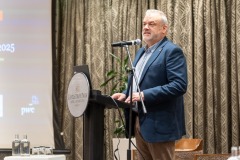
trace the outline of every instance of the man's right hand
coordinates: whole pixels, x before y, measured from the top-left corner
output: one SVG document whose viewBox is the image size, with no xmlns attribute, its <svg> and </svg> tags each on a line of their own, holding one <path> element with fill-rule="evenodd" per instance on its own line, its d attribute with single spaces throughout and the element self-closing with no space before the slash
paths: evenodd
<svg viewBox="0 0 240 160">
<path fill-rule="evenodd" d="M 126 97 L 126 95 L 122 93 L 116 93 L 111 96 L 114 100 L 115 99 L 121 101 L 125 101 Z"/>
</svg>

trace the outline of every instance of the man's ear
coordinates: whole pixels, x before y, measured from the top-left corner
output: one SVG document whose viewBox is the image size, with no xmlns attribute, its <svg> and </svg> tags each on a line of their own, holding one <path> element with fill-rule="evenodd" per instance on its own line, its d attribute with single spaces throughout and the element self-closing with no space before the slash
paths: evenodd
<svg viewBox="0 0 240 160">
<path fill-rule="evenodd" d="M 163 26 L 163 33 L 167 33 L 168 27 L 167 25 L 163 25 L 162 28 Z"/>
</svg>

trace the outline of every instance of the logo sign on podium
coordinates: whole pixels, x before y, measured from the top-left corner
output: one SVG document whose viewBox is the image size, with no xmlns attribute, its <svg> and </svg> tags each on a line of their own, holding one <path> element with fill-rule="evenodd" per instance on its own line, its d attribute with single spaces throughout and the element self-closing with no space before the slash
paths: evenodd
<svg viewBox="0 0 240 160">
<path fill-rule="evenodd" d="M 90 88 L 88 79 L 86 75 L 84 73 L 80 72 L 78 73 L 76 73 L 72 78 L 69 84 L 67 94 L 67 103 L 71 114 L 75 117 L 80 117 L 85 111 L 87 107 L 89 99 L 90 92 Z"/>
</svg>

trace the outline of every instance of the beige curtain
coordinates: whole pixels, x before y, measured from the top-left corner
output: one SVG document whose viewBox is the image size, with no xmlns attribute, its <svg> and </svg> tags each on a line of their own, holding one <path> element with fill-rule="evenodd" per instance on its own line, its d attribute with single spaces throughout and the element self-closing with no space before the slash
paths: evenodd
<svg viewBox="0 0 240 160">
<path fill-rule="evenodd" d="M 100 84 L 106 80 L 106 72 L 113 68 L 118 69 L 109 53 L 113 53 L 123 58 L 126 56 L 126 50 L 119 48 L 112 49 L 111 43 L 117 41 L 126 40 L 141 39 L 142 19 L 147 8 L 154 8 L 159 9 L 166 13 L 169 20 L 170 29 L 168 35 L 169 38 L 183 48 L 188 64 L 188 79 L 189 81 L 188 90 L 185 96 L 185 110 L 187 133 L 186 137 L 197 138 L 202 138 L 204 141 L 204 153 L 229 153 L 231 145 L 239 145 L 240 141 L 240 62 L 240 0 L 126 0 L 56 0 L 55 26 L 56 52 L 56 59 L 59 75 L 58 79 L 59 107 L 61 111 L 63 137 L 67 149 L 72 150 L 67 160 L 78 160 L 82 159 L 83 152 L 82 137 L 82 118 L 73 118 L 70 114 L 66 102 L 66 95 L 68 84 L 73 74 L 73 65 L 88 64 L 91 74 L 91 79 L 94 89 L 100 90 L 105 94 L 110 94 L 110 87 L 100 88 Z M 113 121 L 119 117 L 117 110 L 105 110 L 105 160 L 113 160 L 112 149 L 112 144 L 113 132 L 115 124 Z M 134 56 L 139 46 L 130 46 L 130 53 Z"/>
</svg>

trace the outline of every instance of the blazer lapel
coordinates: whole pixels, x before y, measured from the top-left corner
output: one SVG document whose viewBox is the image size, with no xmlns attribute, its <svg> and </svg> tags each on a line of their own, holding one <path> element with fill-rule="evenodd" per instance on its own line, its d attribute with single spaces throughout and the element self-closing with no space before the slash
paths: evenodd
<svg viewBox="0 0 240 160">
<path fill-rule="evenodd" d="M 164 46 L 168 43 L 168 39 L 165 37 L 160 44 L 152 54 L 145 66 L 143 71 L 141 75 L 141 77 L 139 83 L 139 85 L 142 81 L 142 80 L 151 64 L 153 63 L 155 59 L 159 56 Z"/>
</svg>

